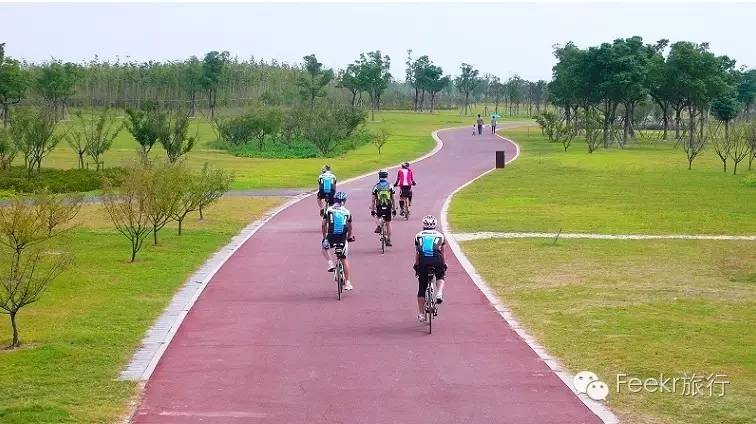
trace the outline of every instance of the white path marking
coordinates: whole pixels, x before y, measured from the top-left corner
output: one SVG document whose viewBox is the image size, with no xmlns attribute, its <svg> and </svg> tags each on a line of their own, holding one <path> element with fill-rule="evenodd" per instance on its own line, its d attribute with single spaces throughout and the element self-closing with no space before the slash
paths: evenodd
<svg viewBox="0 0 756 424">
<path fill-rule="evenodd" d="M 561 233 L 558 238 L 571 239 L 597 239 L 620 240 L 709 240 L 756 241 L 756 235 L 714 235 L 682 234 L 659 235 L 643 234 L 607 234 L 585 233 Z M 530 238 L 548 238 L 552 239 L 556 238 L 558 233 L 534 232 L 473 232 L 471 233 L 454 233 L 453 236 L 458 241 L 464 241 L 488 239 L 507 239 Z"/>
<path fill-rule="evenodd" d="M 570 371 L 563 366 L 558 359 L 550 355 L 546 349 L 533 338 L 514 316 L 511 311 L 498 297 L 486 282 L 478 273 L 457 242 L 456 235 L 450 232 L 451 228 L 448 221 L 448 209 L 454 195 L 477 180 L 495 170 L 497 168 L 493 168 L 457 188 L 447 197 L 442 207 L 441 216 L 441 222 L 444 229 L 448 244 L 462 266 L 477 286 L 493 306 L 497 312 L 507 323 L 563 382 L 570 391 L 574 392 L 572 386 L 573 376 Z M 585 394 L 575 394 L 583 403 L 606 424 L 615 424 L 620 422 L 607 406 L 591 399 Z M 518 144 L 497 134 L 498 137 L 513 144 L 517 150 L 515 156 L 509 159 L 507 163 L 512 162 L 520 156 L 520 148 Z M 435 131 L 432 135 L 440 142 Z"/>
</svg>

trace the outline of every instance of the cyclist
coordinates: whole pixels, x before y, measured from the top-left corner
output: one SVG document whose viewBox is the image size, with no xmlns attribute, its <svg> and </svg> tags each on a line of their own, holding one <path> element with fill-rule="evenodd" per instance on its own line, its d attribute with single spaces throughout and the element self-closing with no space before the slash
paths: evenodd
<svg viewBox="0 0 756 424">
<path fill-rule="evenodd" d="M 386 246 L 392 246 L 391 239 L 391 224 L 392 216 L 396 216 L 395 201 L 395 192 L 388 180 L 388 171 L 382 169 L 379 173 L 379 181 L 374 187 L 372 192 L 371 209 L 371 215 L 376 218 L 377 227 L 374 232 L 378 234 L 381 232 L 381 223 L 385 221 L 386 229 Z"/>
<path fill-rule="evenodd" d="M 321 217 L 324 215 L 325 208 L 333 204 L 333 197 L 336 192 L 336 184 L 337 180 L 335 175 L 331 171 L 331 167 L 328 165 L 324 165 L 318 178 L 318 190 L 316 198 Z"/>
<path fill-rule="evenodd" d="M 429 284 L 427 272 L 427 267 L 434 267 L 437 285 L 436 296 L 436 303 L 439 304 L 443 303 L 443 292 L 445 283 L 444 279 L 447 266 L 445 262 L 445 255 L 444 251 L 445 241 L 444 235 L 436 230 L 437 225 L 437 221 L 435 217 L 431 215 L 427 215 L 422 219 L 423 230 L 416 235 L 415 240 L 416 252 L 414 269 L 418 278 L 419 283 L 417 297 L 417 301 L 419 314 L 417 318 L 420 322 L 425 321 L 424 305 L 425 301 L 425 293 Z"/>
<path fill-rule="evenodd" d="M 413 172 L 408 162 L 404 162 L 401 167 L 397 172 L 397 177 L 393 187 L 400 186 L 400 199 L 399 203 L 400 207 L 400 215 L 404 216 L 405 212 L 405 203 L 406 205 L 406 210 L 409 211 L 411 206 L 412 198 L 412 186 L 416 185 Z"/>
<path fill-rule="evenodd" d="M 328 262 L 328 271 L 332 273 L 335 269 L 335 264 L 331 257 L 329 250 L 334 247 L 343 246 L 343 255 L 344 271 L 346 282 L 344 286 L 344 290 L 352 290 L 352 286 L 350 280 L 351 269 L 349 260 L 347 259 L 348 253 L 348 241 L 355 241 L 352 232 L 352 217 L 350 211 L 344 206 L 347 198 L 347 194 L 343 192 L 338 192 L 333 196 L 334 204 L 326 209 L 324 214 L 322 226 L 322 252 L 323 256 Z"/>
</svg>

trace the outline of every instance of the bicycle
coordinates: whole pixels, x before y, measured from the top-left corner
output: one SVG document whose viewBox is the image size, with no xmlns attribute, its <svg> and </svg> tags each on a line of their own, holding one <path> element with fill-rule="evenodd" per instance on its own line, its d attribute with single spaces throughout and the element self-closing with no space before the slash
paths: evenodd
<svg viewBox="0 0 756 424">
<path fill-rule="evenodd" d="M 428 283 L 425 295 L 425 317 L 428 324 L 429 334 L 432 334 L 432 324 L 433 318 L 438 316 L 438 310 L 436 302 L 435 288 L 436 278 L 435 268 L 431 266 L 427 268 L 426 272 L 427 272 Z"/>
<path fill-rule="evenodd" d="M 337 288 L 338 300 L 341 301 L 342 294 L 346 280 L 345 278 L 344 269 L 343 259 L 345 258 L 344 251 L 344 245 L 337 245 L 334 249 L 335 254 L 337 259 L 336 260 L 334 272 L 334 281 L 336 282 Z"/>
<path fill-rule="evenodd" d="M 386 232 L 386 223 L 384 219 L 380 217 L 380 230 L 379 237 L 381 245 L 381 253 L 385 255 L 385 250 L 387 237 Z"/>
</svg>

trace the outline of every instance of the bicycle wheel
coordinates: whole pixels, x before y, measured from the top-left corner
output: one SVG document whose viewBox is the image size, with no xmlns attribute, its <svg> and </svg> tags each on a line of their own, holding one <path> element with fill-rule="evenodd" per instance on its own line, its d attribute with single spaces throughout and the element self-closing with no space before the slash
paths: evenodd
<svg viewBox="0 0 756 424">
<path fill-rule="evenodd" d="M 381 254 L 385 254 L 386 241 L 385 230 L 385 223 L 382 222 L 381 225 L 380 239 L 381 243 Z"/>
<path fill-rule="evenodd" d="M 344 283 L 343 264 L 340 258 L 337 261 L 335 273 L 335 278 L 337 285 L 338 300 L 341 300 L 341 296 L 343 291 Z"/>
<path fill-rule="evenodd" d="M 435 299 L 435 274 L 428 274 L 428 287 L 426 291 L 426 319 L 428 323 L 429 334 L 432 334 L 432 323 L 436 312 Z"/>
</svg>

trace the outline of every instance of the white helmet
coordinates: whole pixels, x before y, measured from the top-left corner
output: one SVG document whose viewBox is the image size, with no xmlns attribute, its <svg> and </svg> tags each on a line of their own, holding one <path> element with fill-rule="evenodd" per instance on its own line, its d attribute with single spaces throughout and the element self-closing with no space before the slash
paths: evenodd
<svg viewBox="0 0 756 424">
<path fill-rule="evenodd" d="M 437 225 L 437 220 L 434 216 L 430 215 L 426 215 L 422 220 L 423 228 L 427 230 L 431 230 L 436 229 Z"/>
</svg>

